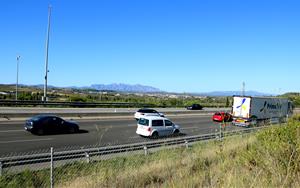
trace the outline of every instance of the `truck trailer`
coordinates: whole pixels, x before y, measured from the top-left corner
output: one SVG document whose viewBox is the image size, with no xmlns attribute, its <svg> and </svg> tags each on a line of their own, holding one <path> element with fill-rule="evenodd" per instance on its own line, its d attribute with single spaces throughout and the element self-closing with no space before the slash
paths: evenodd
<svg viewBox="0 0 300 188">
<path fill-rule="evenodd" d="M 233 119 L 232 124 L 239 126 L 255 126 L 263 124 L 274 123 L 280 123 L 285 122 L 288 117 L 292 115 L 293 107 L 292 102 L 285 98 L 271 97 L 261 97 L 239 96 L 233 96 L 233 100 L 232 113 Z"/>
</svg>

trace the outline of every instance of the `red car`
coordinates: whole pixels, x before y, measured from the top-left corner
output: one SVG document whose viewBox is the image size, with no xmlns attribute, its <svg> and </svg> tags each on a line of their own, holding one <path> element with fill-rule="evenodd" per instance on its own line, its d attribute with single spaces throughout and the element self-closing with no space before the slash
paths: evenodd
<svg viewBox="0 0 300 188">
<path fill-rule="evenodd" d="M 231 122 L 232 120 L 232 115 L 230 113 L 226 112 L 217 112 L 212 116 L 212 120 L 216 122 Z"/>
</svg>

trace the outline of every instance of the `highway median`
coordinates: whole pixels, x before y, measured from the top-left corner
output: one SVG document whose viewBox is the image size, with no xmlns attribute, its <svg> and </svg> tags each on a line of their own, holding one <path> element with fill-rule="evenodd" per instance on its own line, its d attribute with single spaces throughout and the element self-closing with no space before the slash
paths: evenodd
<svg viewBox="0 0 300 188">
<path fill-rule="evenodd" d="M 96 109 L 85 109 L 71 108 L 67 109 L 51 108 L 18 108 L 14 112 L 14 108 L 0 108 L 0 121 L 15 120 L 23 120 L 39 114 L 54 114 L 61 117 L 74 119 L 91 118 L 132 118 L 134 113 L 137 109 L 124 108 L 114 109 L 106 109 L 102 108 Z M 159 111 L 164 113 L 166 116 L 189 115 L 210 115 L 218 109 L 209 109 L 193 111 L 182 109 L 170 108 L 172 109 L 158 109 Z M 230 109 L 225 109 L 228 110 Z"/>
</svg>

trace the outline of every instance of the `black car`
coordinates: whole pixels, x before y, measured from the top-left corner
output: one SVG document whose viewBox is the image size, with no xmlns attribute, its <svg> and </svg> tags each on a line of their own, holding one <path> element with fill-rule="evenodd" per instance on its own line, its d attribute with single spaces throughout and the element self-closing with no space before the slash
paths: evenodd
<svg viewBox="0 0 300 188">
<path fill-rule="evenodd" d="M 202 110 L 203 108 L 204 107 L 199 104 L 192 104 L 192 105 L 187 107 L 187 110 Z"/>
<path fill-rule="evenodd" d="M 25 130 L 26 130 L 34 134 L 41 135 L 48 133 L 74 133 L 79 131 L 79 125 L 75 122 L 63 120 L 63 119 L 57 116 L 53 115 L 39 115 L 31 118 L 27 120 L 24 126 Z"/>
</svg>

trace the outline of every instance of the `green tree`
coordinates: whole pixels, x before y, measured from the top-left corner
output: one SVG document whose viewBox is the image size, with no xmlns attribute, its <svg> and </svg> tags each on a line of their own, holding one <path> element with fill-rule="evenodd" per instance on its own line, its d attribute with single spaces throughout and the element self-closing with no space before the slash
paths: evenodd
<svg viewBox="0 0 300 188">
<path fill-rule="evenodd" d="M 226 107 L 229 107 L 230 103 L 229 101 L 229 97 L 226 97 Z"/>
</svg>

